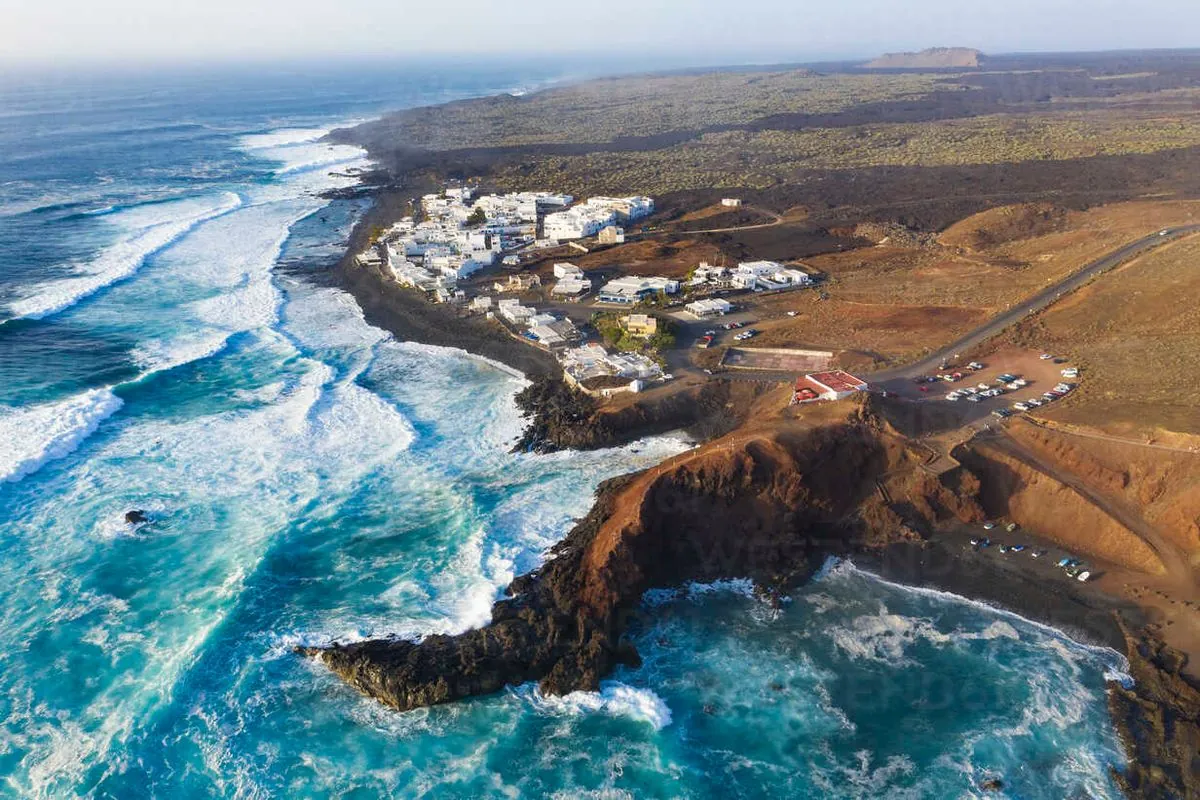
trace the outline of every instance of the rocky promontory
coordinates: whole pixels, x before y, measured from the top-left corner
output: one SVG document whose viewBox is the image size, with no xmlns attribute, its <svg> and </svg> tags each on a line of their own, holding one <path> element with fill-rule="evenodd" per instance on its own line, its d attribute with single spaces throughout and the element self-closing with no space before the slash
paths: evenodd
<svg viewBox="0 0 1200 800">
<path fill-rule="evenodd" d="M 649 436 L 683 430 L 700 440 L 707 440 L 731 431 L 743 422 L 755 398 L 771 388 L 769 384 L 715 380 L 676 391 L 653 393 L 616 407 L 602 404 L 594 398 L 567 385 L 563 380 L 542 375 L 515 396 L 515 402 L 528 423 L 513 452 L 551 452 L 564 449 L 587 450 L 617 446 Z"/>
<path fill-rule="evenodd" d="M 405 710 L 498 691 L 505 686 L 534 681 L 549 695 L 593 689 L 619 663 L 636 664 L 639 656 L 622 637 L 627 619 L 647 589 L 746 576 L 766 592 L 781 591 L 807 579 L 831 556 L 877 551 L 897 542 L 913 540 L 941 519 L 978 519 L 982 512 L 969 495 L 974 485 L 921 473 L 904 440 L 860 406 L 841 407 L 839 417 L 820 424 L 792 420 L 760 429 L 744 428 L 646 471 L 602 484 L 593 511 L 568 534 L 541 569 L 512 581 L 505 598 L 494 604 L 490 625 L 455 636 L 435 635 L 420 641 L 377 640 L 305 650 L 362 692 L 394 708 Z M 904 474 L 920 500 L 897 511 L 887 503 L 878 487 L 885 474 L 890 482 Z"/>
</svg>

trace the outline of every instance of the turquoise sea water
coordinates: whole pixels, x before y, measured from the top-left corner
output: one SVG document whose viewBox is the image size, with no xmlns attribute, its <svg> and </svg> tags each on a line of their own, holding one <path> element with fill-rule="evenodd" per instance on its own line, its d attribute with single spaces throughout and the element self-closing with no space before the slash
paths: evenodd
<svg viewBox="0 0 1200 800">
<path fill-rule="evenodd" d="M 0 86 L 0 630 L 0 794 L 17 797 L 971 797 L 986 777 L 1003 775 L 1010 798 L 1116 797 L 1107 772 L 1122 761 L 1104 704 L 1105 676 L 1123 667 L 1118 654 L 1076 644 L 1051 630 L 953 598 L 894 587 L 839 564 L 776 613 L 753 601 L 739 582 L 650 594 L 633 633 L 646 664 L 615 674 L 599 693 L 546 699 L 530 686 L 456 705 L 404 714 L 388 712 L 290 652 L 294 644 L 458 631 L 487 622 L 490 603 L 513 575 L 530 569 L 588 508 L 599 480 L 653 463 L 689 444 L 671 435 L 610 452 L 508 455 L 521 426 L 511 401 L 521 376 L 461 352 L 396 341 L 364 322 L 351 297 L 303 279 L 329 268 L 362 203 L 324 201 L 316 193 L 352 182 L 336 173 L 364 163 L 361 152 L 318 142 L 324 129 L 383 110 L 524 86 L 548 75 L 511 68 L 374 71 L 15 81 Z M 148 509 L 152 523 L 133 528 L 122 521 L 130 508 Z"/>
</svg>

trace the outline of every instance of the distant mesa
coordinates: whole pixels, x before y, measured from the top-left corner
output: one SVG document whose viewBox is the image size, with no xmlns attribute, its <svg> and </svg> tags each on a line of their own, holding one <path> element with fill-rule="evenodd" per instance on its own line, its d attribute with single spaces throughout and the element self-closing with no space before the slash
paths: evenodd
<svg viewBox="0 0 1200 800">
<path fill-rule="evenodd" d="M 930 68 L 976 68 L 980 66 L 984 54 L 976 49 L 957 47 L 937 47 L 917 52 L 895 53 L 886 54 L 863 65 L 867 69 L 907 69 Z"/>
</svg>

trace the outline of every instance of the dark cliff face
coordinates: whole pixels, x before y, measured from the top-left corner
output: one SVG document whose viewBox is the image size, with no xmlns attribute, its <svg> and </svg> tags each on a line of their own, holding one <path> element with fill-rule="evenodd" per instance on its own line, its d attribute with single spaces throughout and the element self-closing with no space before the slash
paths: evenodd
<svg viewBox="0 0 1200 800">
<path fill-rule="evenodd" d="M 830 554 L 847 554 L 912 536 L 894 517 L 869 513 L 878 503 L 875 480 L 894 465 L 895 441 L 857 415 L 846 421 L 814 429 L 727 437 L 640 474 L 612 480 L 602 486 L 594 509 L 557 547 L 542 570 L 516 579 L 509 588 L 509 597 L 495 604 L 490 625 L 458 636 L 431 636 L 419 643 L 383 640 L 306 650 L 361 691 L 400 711 L 499 690 L 506 685 L 538 680 L 543 691 L 554 694 L 597 689 L 600 680 L 619 663 L 637 663 L 637 654 L 620 639 L 627 619 L 647 589 L 734 577 L 750 577 L 763 589 L 783 588 L 808 578 Z M 950 493 L 938 483 L 934 493 Z"/>
<path fill-rule="evenodd" d="M 1127 797 L 1159 800 L 1200 797 L 1200 684 L 1185 674 L 1186 657 L 1163 643 L 1155 634 L 1143 632 L 1138 634 L 1127 633 L 1130 673 L 1136 683 L 1130 688 L 1112 685 L 1109 695 L 1110 710 L 1130 759 L 1129 767 L 1115 778 Z"/>
<path fill-rule="evenodd" d="M 526 429 L 512 451 L 545 453 L 565 449 L 588 450 L 622 445 L 649 436 L 685 429 L 702 441 L 725 434 L 744 421 L 746 412 L 754 398 L 772 388 L 767 384 L 745 382 L 738 384 L 715 380 L 674 394 L 645 396 L 619 410 L 606 409 L 595 399 L 552 377 L 539 377 L 515 396 L 515 401 L 527 421 Z"/>
</svg>

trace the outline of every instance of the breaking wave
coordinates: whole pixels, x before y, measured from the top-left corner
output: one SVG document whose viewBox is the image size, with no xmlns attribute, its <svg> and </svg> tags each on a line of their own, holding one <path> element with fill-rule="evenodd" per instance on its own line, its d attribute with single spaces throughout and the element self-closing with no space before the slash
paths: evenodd
<svg viewBox="0 0 1200 800">
<path fill-rule="evenodd" d="M 105 249 L 91 263 L 79 266 L 79 274 L 39 286 L 33 294 L 10 303 L 7 310 L 12 317 L 20 319 L 40 319 L 60 312 L 75 305 L 84 299 L 134 274 L 150 256 L 170 246 L 202 223 L 233 211 L 242 204 L 241 198 L 230 191 L 224 194 L 220 202 L 194 214 L 178 219 L 156 223 Z"/>
<path fill-rule="evenodd" d="M 15 481 L 35 472 L 48 462 L 65 456 L 77 449 L 81 443 L 97 429 L 101 422 L 121 409 L 122 401 L 108 388 L 91 390 L 62 401 L 35 406 L 0 411 L 0 482 Z"/>
<path fill-rule="evenodd" d="M 603 681 L 599 692 L 576 691 L 560 697 L 545 695 L 534 684 L 526 684 L 513 690 L 513 694 L 532 705 L 539 713 L 570 716 L 597 713 L 625 717 L 650 724 L 656 730 L 661 730 L 672 723 L 672 713 L 665 701 L 652 690 L 630 686 L 618 681 Z"/>
</svg>

